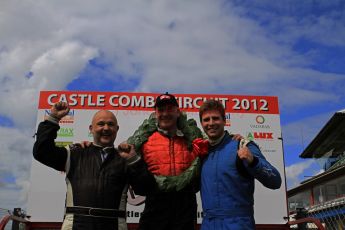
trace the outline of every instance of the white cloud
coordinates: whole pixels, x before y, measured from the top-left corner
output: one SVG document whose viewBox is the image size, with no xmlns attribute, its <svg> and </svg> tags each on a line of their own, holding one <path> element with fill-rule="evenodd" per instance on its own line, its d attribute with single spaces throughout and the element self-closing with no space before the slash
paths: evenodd
<svg viewBox="0 0 345 230">
<path fill-rule="evenodd" d="M 4 83 L 1 87 L 0 96 L 1 109 L 0 107 L 0 113 L 11 118 L 18 127 L 33 127 L 33 119 L 36 113 L 38 93 L 41 90 L 64 89 L 77 75 L 85 66 L 89 60 L 97 55 L 96 49 L 82 45 L 78 42 L 67 42 L 47 50 L 39 56 L 35 57 L 21 59 L 22 55 L 26 56 L 27 49 L 20 47 L 8 52 L 3 52 L 0 59 L 0 69 L 2 65 L 4 72 L 0 72 L 0 77 L 5 76 L 3 79 Z M 18 71 L 14 66 L 19 65 L 27 66 L 29 68 Z M 30 72 L 31 77 L 24 77 Z"/>
<path fill-rule="evenodd" d="M 60 89 L 75 78 L 87 61 L 101 53 L 103 61 L 109 64 L 108 72 L 90 81 L 112 80 L 109 76 L 120 75 L 124 78 L 138 78 L 137 91 L 156 91 L 192 92 L 246 94 L 266 94 L 279 96 L 281 102 L 290 107 L 307 105 L 317 101 L 328 102 L 345 95 L 340 88 L 331 90 L 331 85 L 344 83 L 343 76 L 309 70 L 310 59 L 297 53 L 291 49 L 289 41 L 282 43 L 265 30 L 257 21 L 238 15 L 231 3 L 229 8 L 222 8 L 223 1 L 202 0 L 185 3 L 166 1 L 103 1 L 96 3 L 92 1 L 59 2 L 31 1 L 30 4 L 13 1 L 7 2 L 3 26 L 8 35 L 4 36 L 6 55 L 2 60 L 8 59 L 6 75 L 21 77 L 33 69 L 39 71 L 37 79 L 30 79 L 30 86 Z M 291 32 L 283 30 L 285 25 L 299 25 L 295 21 L 284 22 L 281 34 L 291 42 L 305 35 L 302 29 L 293 28 L 294 37 Z M 15 32 L 6 25 L 11 24 L 24 29 L 26 33 L 33 31 L 29 36 L 23 36 L 22 30 Z M 273 9 L 285 10 L 280 4 L 272 4 Z M 290 91 L 296 95 L 296 100 L 290 100 Z M 260 9 L 261 4 L 254 4 L 253 10 Z M 274 21 L 283 22 L 280 18 L 275 16 Z M 326 77 L 329 84 L 322 84 Z M 71 46 L 79 52 L 70 51 Z M 23 19 L 17 19 L 19 13 Z M 315 85 L 319 85 L 316 93 Z M 87 57 L 83 58 L 81 53 Z"/>
<path fill-rule="evenodd" d="M 309 117 L 296 120 L 295 122 L 290 122 L 289 124 L 282 126 L 282 131 L 284 139 L 284 145 L 287 146 L 301 146 L 301 150 L 305 149 L 309 144 L 316 136 L 322 128 L 333 115 L 333 114 L 336 111 L 328 113 L 324 113 Z"/>
<path fill-rule="evenodd" d="M 86 65 L 89 60 L 97 55 L 96 49 L 90 47 L 86 47 L 78 42 L 67 42 L 59 46 L 52 49 L 48 50 L 43 54 L 35 60 L 31 68 L 31 72 L 33 72 L 33 77 L 29 79 L 29 84 L 40 89 L 50 90 L 58 88 L 58 89 L 63 88 L 70 82 L 75 79 L 78 74 Z"/>
<path fill-rule="evenodd" d="M 23 133 L 23 131 L 18 129 L 0 127 L 0 169 L 2 181 L 1 186 L 1 193 L 0 197 L 1 203 L 1 208 L 7 208 L 12 209 L 14 205 L 24 207 L 26 203 L 26 198 L 28 190 L 31 163 L 32 159 L 33 133 Z"/>
<path fill-rule="evenodd" d="M 303 176 L 305 170 L 309 169 L 315 161 L 313 160 L 305 160 L 305 161 L 298 163 L 285 167 L 286 177 L 288 185 L 289 188 L 297 186 L 301 180 L 300 176 Z M 313 175 L 309 175 L 307 176 L 311 176 Z"/>
<path fill-rule="evenodd" d="M 320 174 L 326 171 L 323 169 L 319 169 L 321 170 L 316 171 L 314 175 L 315 175 L 315 176 Z"/>
</svg>

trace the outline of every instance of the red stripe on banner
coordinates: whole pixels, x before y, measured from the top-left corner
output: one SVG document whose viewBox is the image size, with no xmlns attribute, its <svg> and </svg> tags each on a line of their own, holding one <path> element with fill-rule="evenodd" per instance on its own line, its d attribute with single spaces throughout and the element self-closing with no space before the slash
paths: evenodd
<svg viewBox="0 0 345 230">
<path fill-rule="evenodd" d="M 53 104 L 59 101 L 64 101 L 68 103 L 72 109 L 98 110 L 102 109 L 113 110 L 138 110 L 149 111 L 153 110 L 155 99 L 160 94 L 150 93 L 109 92 L 98 92 L 76 91 L 40 91 L 39 109 L 50 109 Z M 278 98 L 274 96 L 255 96 L 233 95 L 222 95 L 200 94 L 175 94 L 177 100 L 180 108 L 182 111 L 191 112 L 197 112 L 203 101 L 212 98 L 221 101 L 225 108 L 226 112 L 237 113 L 275 114 L 279 114 L 278 102 Z"/>
</svg>

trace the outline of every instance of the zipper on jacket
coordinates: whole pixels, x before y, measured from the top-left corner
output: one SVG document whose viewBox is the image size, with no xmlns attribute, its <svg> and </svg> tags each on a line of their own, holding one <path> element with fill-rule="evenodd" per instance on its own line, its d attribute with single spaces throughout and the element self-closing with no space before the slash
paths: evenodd
<svg viewBox="0 0 345 230">
<path fill-rule="evenodd" d="M 217 190 L 216 194 L 220 194 L 220 188 L 219 190 L 220 183 L 218 179 L 219 175 L 218 167 L 220 151 L 218 150 L 216 150 L 215 153 L 215 172 L 216 190 Z M 220 207 L 220 196 L 218 196 L 220 195 L 216 196 L 216 199 L 217 207 Z"/>
<path fill-rule="evenodd" d="M 170 163 L 170 174 L 174 176 L 176 175 L 175 161 L 174 146 L 174 139 L 173 137 L 169 137 L 169 147 Z"/>
</svg>

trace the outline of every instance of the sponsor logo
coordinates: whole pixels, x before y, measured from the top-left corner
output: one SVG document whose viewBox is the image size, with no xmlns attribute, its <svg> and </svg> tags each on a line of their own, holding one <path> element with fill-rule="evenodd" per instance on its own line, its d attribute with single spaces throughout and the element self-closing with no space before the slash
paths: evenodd
<svg viewBox="0 0 345 230">
<path fill-rule="evenodd" d="M 270 154 L 278 152 L 277 151 L 276 149 L 268 149 L 264 148 L 261 146 L 259 146 L 260 151 L 265 154 Z"/>
<path fill-rule="evenodd" d="M 255 129 L 270 129 L 270 126 L 266 124 L 265 125 L 265 120 L 264 116 L 261 115 L 257 115 L 255 121 L 256 119 L 256 124 L 252 124 L 251 123 L 250 128 Z"/>
<path fill-rule="evenodd" d="M 273 140 L 273 133 L 271 132 L 248 132 L 250 133 L 246 133 L 248 134 L 246 135 L 249 140 Z"/>
<path fill-rule="evenodd" d="M 263 124 L 265 122 L 265 118 L 261 115 L 258 115 L 256 118 L 256 122 L 259 124 Z"/>
<path fill-rule="evenodd" d="M 74 116 L 75 110 L 70 110 L 68 114 L 62 118 L 59 122 L 61 124 L 70 124 L 74 123 Z M 48 118 L 46 117 L 50 115 L 51 111 L 52 110 L 45 110 L 44 119 Z"/>
<path fill-rule="evenodd" d="M 64 127 L 60 128 L 57 134 L 58 137 L 73 137 L 74 135 L 74 129 L 72 128 L 62 128 Z"/>
<path fill-rule="evenodd" d="M 64 142 L 59 141 L 55 142 L 55 145 L 59 147 L 63 147 L 73 144 L 73 142 Z"/>
<path fill-rule="evenodd" d="M 231 126 L 231 114 L 230 113 L 226 113 L 225 116 L 226 121 L 225 126 Z"/>
<path fill-rule="evenodd" d="M 145 202 L 146 197 L 138 195 L 135 194 L 133 189 L 131 188 L 133 187 L 129 187 L 129 188 L 127 192 L 127 202 L 131 205 L 135 206 L 139 206 Z"/>
<path fill-rule="evenodd" d="M 261 149 L 262 152 L 266 154 L 275 153 L 278 151 L 274 149 Z"/>
</svg>

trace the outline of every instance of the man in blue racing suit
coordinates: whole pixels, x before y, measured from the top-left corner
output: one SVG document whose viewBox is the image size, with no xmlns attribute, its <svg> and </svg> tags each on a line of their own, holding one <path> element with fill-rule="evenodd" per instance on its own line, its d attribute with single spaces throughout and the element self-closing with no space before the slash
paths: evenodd
<svg viewBox="0 0 345 230">
<path fill-rule="evenodd" d="M 282 181 L 279 172 L 264 157 L 255 143 L 244 140 L 239 141 L 232 139 L 228 132 L 224 131 L 225 121 L 225 111 L 223 106 L 219 101 L 213 100 L 208 100 L 200 107 L 199 114 L 200 120 L 204 131 L 208 137 L 210 145 L 208 154 L 202 163 L 201 176 L 201 196 L 204 215 L 201 230 L 244 230 L 255 229 L 254 211 L 253 207 L 254 203 L 254 179 L 258 180 L 266 187 L 272 189 L 279 189 Z"/>
</svg>

